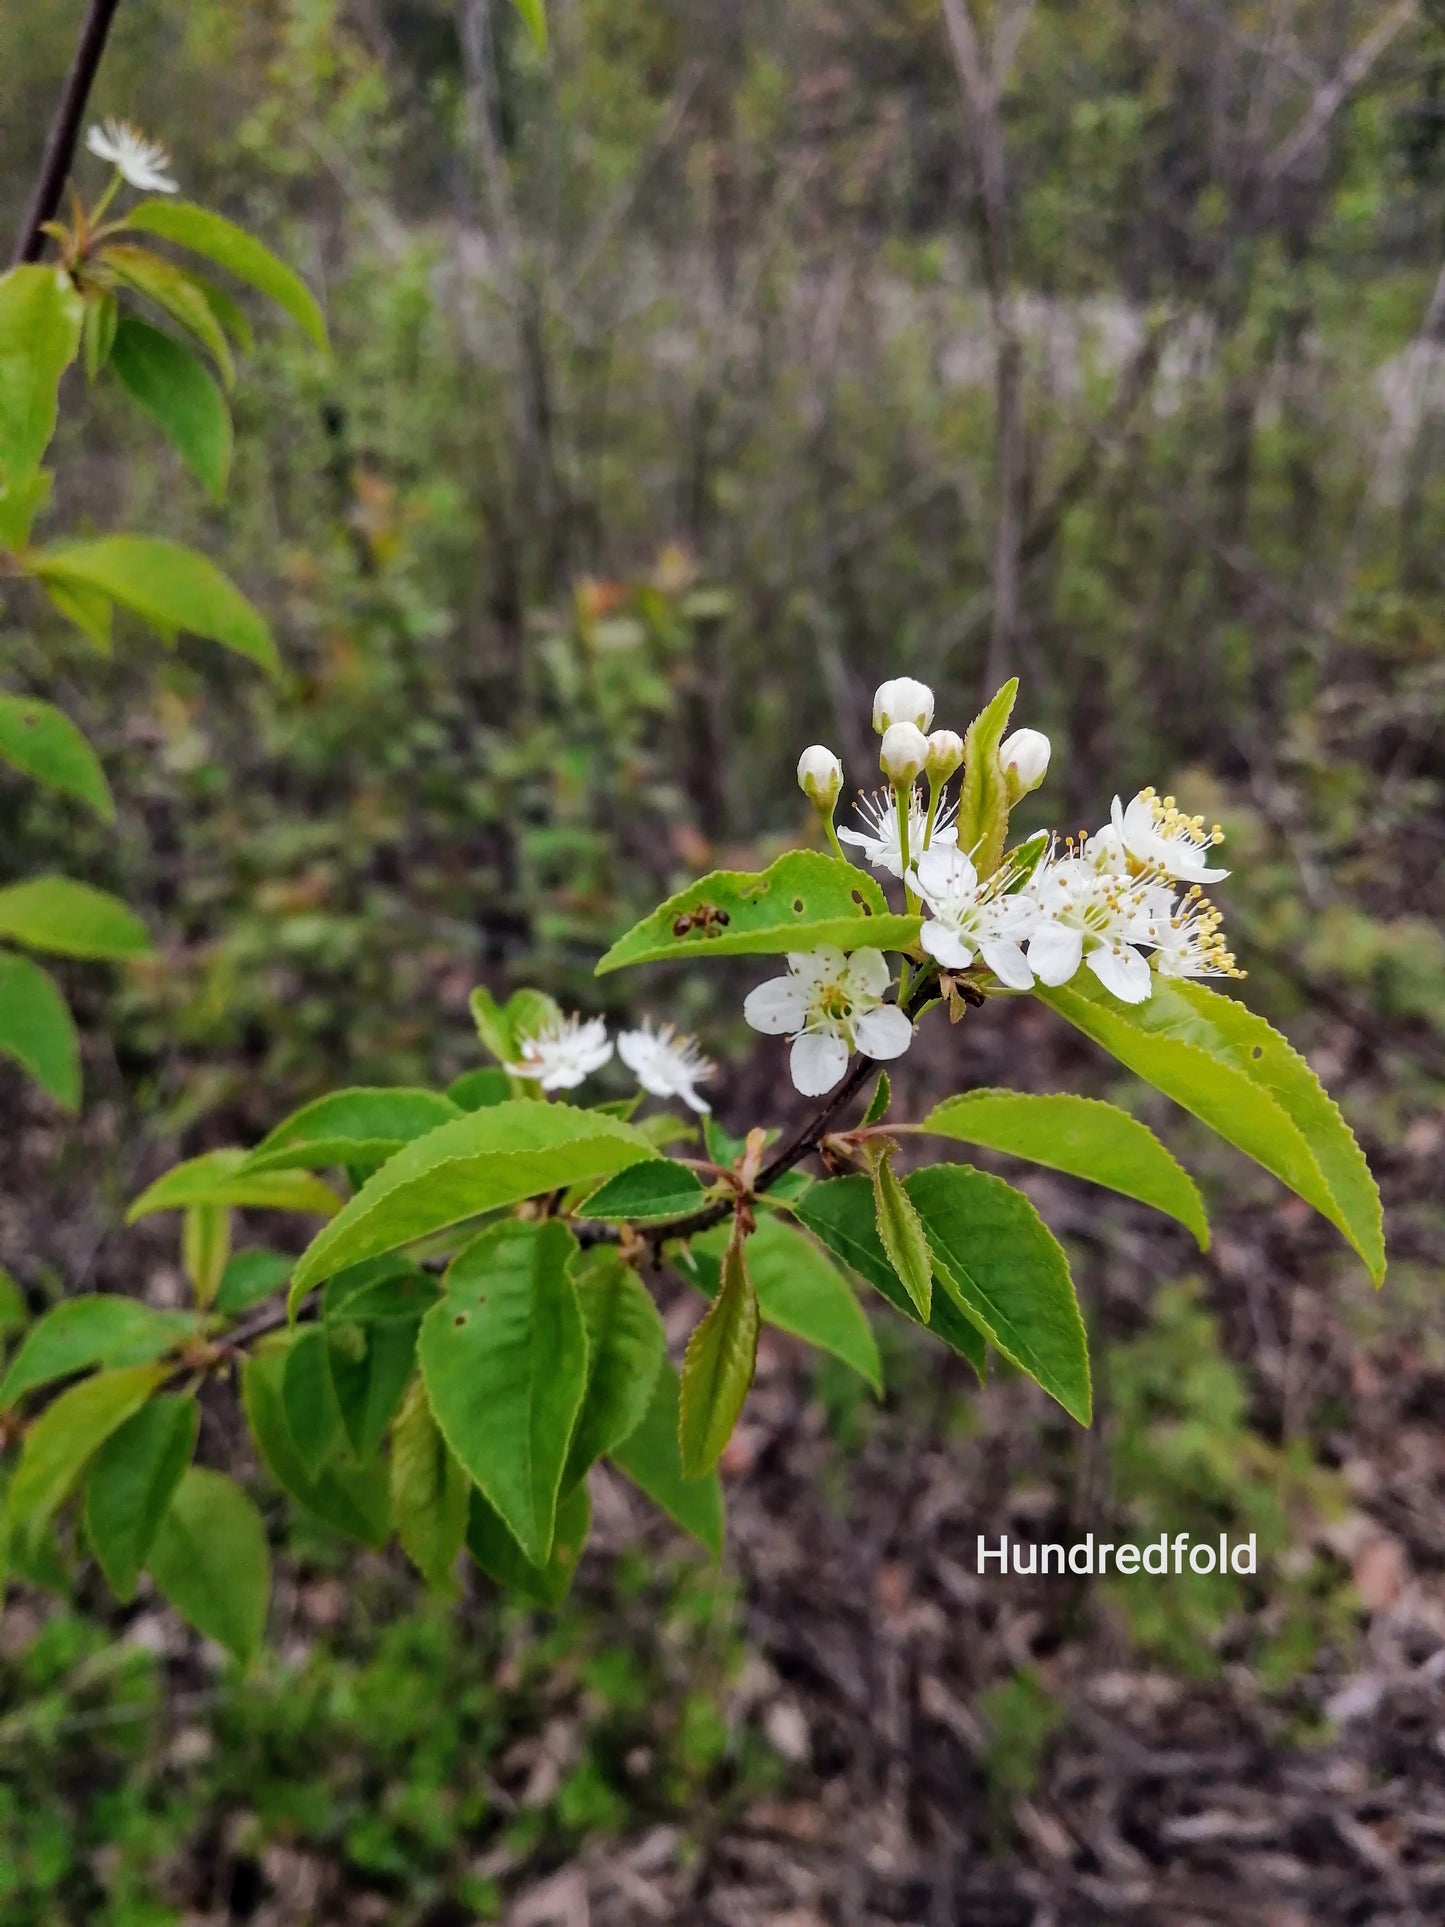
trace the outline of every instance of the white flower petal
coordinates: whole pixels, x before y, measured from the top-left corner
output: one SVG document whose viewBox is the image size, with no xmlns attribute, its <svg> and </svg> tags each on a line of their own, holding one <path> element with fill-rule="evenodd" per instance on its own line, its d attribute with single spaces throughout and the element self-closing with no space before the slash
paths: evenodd
<svg viewBox="0 0 1445 1927">
<path fill-rule="evenodd" d="M 920 935 L 920 946 L 946 969 L 961 970 L 969 967 L 973 959 L 973 953 L 954 929 L 938 921 L 924 922 Z"/>
<path fill-rule="evenodd" d="M 1123 1002 L 1130 1004 L 1143 1003 L 1151 994 L 1153 978 L 1147 961 L 1140 952 L 1125 944 L 1094 949 L 1085 961 L 1103 986 Z"/>
<path fill-rule="evenodd" d="M 864 948 L 851 953 L 841 974 L 843 986 L 854 996 L 877 998 L 885 994 L 891 981 L 891 972 L 883 953 L 875 948 Z"/>
<path fill-rule="evenodd" d="M 1036 929 L 1029 940 L 1027 948 L 1028 963 L 1039 980 L 1050 986 L 1062 985 L 1071 979 L 1077 970 L 1083 954 L 1083 932 L 1056 923 L 1044 922 Z"/>
<path fill-rule="evenodd" d="M 790 1069 L 795 1088 L 804 1096 L 822 1096 L 837 1084 L 846 1071 L 848 1060 L 848 1050 L 842 1039 L 833 1033 L 809 1033 L 795 1038 L 790 1053 Z"/>
<path fill-rule="evenodd" d="M 983 959 L 1000 982 L 1011 988 L 1022 990 L 1032 989 L 1034 985 L 1034 973 L 1018 942 L 1004 939 L 983 943 L 982 952 Z"/>
<path fill-rule="evenodd" d="M 751 1027 L 766 1034 L 792 1034 L 801 1030 L 807 1018 L 808 1001 L 807 986 L 796 976 L 791 975 L 768 980 L 748 993 L 743 1006 L 744 1018 Z"/>
<path fill-rule="evenodd" d="M 855 1018 L 854 1031 L 859 1049 L 866 1055 L 876 1060 L 891 1060 L 904 1054 L 912 1042 L 913 1028 L 907 1014 L 895 1005 L 884 1005 Z"/>
</svg>

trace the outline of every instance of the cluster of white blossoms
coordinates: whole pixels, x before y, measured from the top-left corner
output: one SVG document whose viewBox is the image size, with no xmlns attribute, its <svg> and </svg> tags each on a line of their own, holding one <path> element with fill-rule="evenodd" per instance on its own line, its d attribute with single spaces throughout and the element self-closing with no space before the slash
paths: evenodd
<svg viewBox="0 0 1445 1927">
<path fill-rule="evenodd" d="M 833 813 L 844 782 L 841 759 L 820 744 L 805 750 L 798 763 L 798 783 L 818 809 L 837 854 L 847 842 L 869 866 L 905 883 L 910 907 L 926 910 L 919 944 L 944 972 L 982 971 L 1013 992 L 1066 984 L 1083 966 L 1124 1003 L 1142 1003 L 1158 976 L 1239 976 L 1215 911 L 1200 887 L 1229 874 L 1205 862 L 1223 833 L 1146 788 L 1126 806 L 1115 797 L 1109 822 L 1096 833 L 1061 839 L 1046 833 L 1015 850 L 989 877 L 979 877 L 973 850 L 960 849 L 956 805 L 944 787 L 964 761 L 964 740 L 953 730 L 931 731 L 934 692 L 913 678 L 898 678 L 879 686 L 872 711 L 887 789 L 858 799 L 859 827 L 834 830 Z M 912 1022 L 887 996 L 892 980 L 886 960 L 876 948 L 845 954 L 827 946 L 787 956 L 788 974 L 757 987 L 744 1002 L 746 1020 L 759 1031 L 792 1036 L 791 1073 L 799 1092 L 819 1096 L 837 1084 L 853 1051 L 885 1061 L 903 1054 L 912 1039 Z M 1051 756 L 1048 737 L 1025 727 L 1005 738 L 997 751 L 1010 806 L 1043 783 Z"/>
<path fill-rule="evenodd" d="M 86 144 L 88 151 L 111 164 L 124 181 L 137 190 L 153 193 L 173 194 L 178 191 L 178 184 L 169 176 L 170 156 L 165 147 L 148 139 L 130 123 L 111 119 L 91 127 L 87 133 Z"/>
<path fill-rule="evenodd" d="M 575 1012 L 566 1017 L 558 1017 L 531 1034 L 518 1039 L 519 1060 L 505 1066 L 512 1075 L 537 1081 L 543 1092 L 572 1089 L 610 1061 L 615 1047 L 602 1018 L 583 1019 Z M 701 1053 L 694 1038 L 678 1035 L 670 1022 L 653 1029 L 645 1018 L 638 1028 L 619 1032 L 615 1049 L 645 1092 L 663 1099 L 680 1098 L 694 1111 L 703 1115 L 711 1109 L 695 1088 L 714 1074 L 714 1064 Z"/>
</svg>

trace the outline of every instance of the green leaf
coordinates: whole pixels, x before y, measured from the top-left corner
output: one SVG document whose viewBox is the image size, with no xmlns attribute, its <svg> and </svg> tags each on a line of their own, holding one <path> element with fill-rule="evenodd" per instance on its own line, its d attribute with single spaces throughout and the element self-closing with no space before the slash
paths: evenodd
<svg viewBox="0 0 1445 1927">
<path fill-rule="evenodd" d="M 587 1336 L 587 1376 L 562 1481 L 563 1492 L 570 1490 L 598 1459 L 614 1451 L 644 1420 L 665 1349 L 665 1334 L 660 1314 L 633 1267 L 623 1262 L 614 1250 L 599 1246 L 574 1262 L 573 1275 Z"/>
<path fill-rule="evenodd" d="M 214 1310 L 230 1317 L 236 1317 L 269 1297 L 289 1279 L 294 1260 L 285 1254 L 265 1248 L 254 1248 L 231 1255 L 221 1279 L 214 1303 Z"/>
<path fill-rule="evenodd" d="M 720 1482 L 715 1469 L 698 1478 L 687 1478 L 682 1467 L 679 1442 L 680 1412 L 680 1386 L 678 1373 L 666 1358 L 659 1368 L 647 1411 L 641 1423 L 609 1454 L 612 1463 L 685 1531 L 717 1557 L 721 1554 L 724 1531 L 724 1508 Z"/>
<path fill-rule="evenodd" d="M 1091 1390 L 1086 1337 L 1065 1255 L 1026 1197 L 1002 1180 L 965 1165 L 941 1164 L 910 1174 L 905 1185 L 925 1231 L 939 1284 L 953 1293 L 968 1316 L 1002 1354 L 1030 1375 L 1082 1425 L 1090 1422 Z"/>
<path fill-rule="evenodd" d="M 236 587 L 207 557 L 176 542 L 152 536 L 114 535 L 53 546 L 28 554 L 25 565 L 54 593 L 55 589 L 99 595 L 132 610 L 168 641 L 178 632 L 191 633 L 229 648 L 274 674 L 279 672 L 279 660 L 268 624 Z"/>
<path fill-rule="evenodd" d="M 233 432 L 230 413 L 221 391 L 197 359 L 170 336 L 140 320 L 125 316 L 118 324 L 109 363 L 132 398 L 154 418 L 192 472 L 218 501 L 224 495 L 232 453 Z"/>
<path fill-rule="evenodd" d="M 227 291 L 205 276 L 191 270 L 190 276 L 192 283 L 203 295 L 216 318 L 243 354 L 250 354 L 255 348 L 255 335 L 248 318 L 238 303 Z"/>
<path fill-rule="evenodd" d="M 199 1408 L 195 1397 L 170 1395 L 154 1397 L 106 1439 L 96 1455 L 86 1485 L 85 1526 L 87 1539 L 113 1592 L 123 1601 L 131 1600 L 160 1525 L 193 1455 L 199 1428 Z"/>
<path fill-rule="evenodd" d="M 485 1067 L 463 1074 L 447 1088 L 446 1096 L 461 1111 L 470 1112 L 493 1106 L 507 1101 L 511 1094 L 511 1085 L 507 1074 L 499 1068 Z"/>
<path fill-rule="evenodd" d="M 106 595 L 80 582 L 64 582 L 54 578 L 42 581 L 41 586 L 47 598 L 59 613 L 85 636 L 102 655 L 109 656 L 112 647 L 113 603 Z"/>
<path fill-rule="evenodd" d="M 390 1532 L 389 1476 L 386 1465 L 377 1459 L 356 1466 L 335 1458 L 313 1473 L 298 1453 L 287 1422 L 283 1393 L 287 1345 L 259 1346 L 246 1361 L 242 1373 L 242 1402 L 259 1454 L 280 1485 L 309 1513 L 333 1530 L 375 1549 L 385 1544 Z"/>
<path fill-rule="evenodd" d="M 585 1200 L 579 1215 L 605 1222 L 661 1223 L 685 1215 L 700 1206 L 705 1196 L 703 1184 L 689 1168 L 669 1159 L 657 1158 L 617 1173 Z"/>
<path fill-rule="evenodd" d="M 591 1517 L 590 1495 L 585 1482 L 578 1485 L 559 1503 L 552 1547 L 545 1565 L 538 1566 L 528 1559 L 486 1497 L 474 1488 L 471 1493 L 466 1536 L 467 1549 L 477 1564 L 496 1584 L 523 1594 L 548 1610 L 555 1610 L 565 1600 L 590 1529 Z"/>
<path fill-rule="evenodd" d="M 762 873 L 715 871 L 671 898 L 612 945 L 596 967 L 597 975 L 635 964 L 701 954 L 712 957 L 745 954 L 777 954 L 831 944 L 850 951 L 861 947 L 904 948 L 916 942 L 922 919 L 892 914 L 877 882 L 855 866 L 819 852 L 793 851 L 779 858 Z"/>
<path fill-rule="evenodd" d="M 204 1154 L 172 1168 L 150 1186 L 130 1205 L 125 1219 L 128 1225 L 158 1211 L 204 1205 L 281 1210 L 327 1216 L 339 1211 L 342 1202 L 332 1189 L 307 1172 L 286 1170 L 255 1173 L 246 1170 L 247 1153 L 229 1147 Z"/>
<path fill-rule="evenodd" d="M 292 270 L 245 230 L 207 209 L 182 201 L 154 199 L 141 202 L 128 215 L 129 224 L 201 255 L 259 291 L 294 319 L 320 348 L 327 348 L 327 332 L 321 310 L 307 287 Z"/>
<path fill-rule="evenodd" d="M 183 1267 L 192 1285 L 197 1303 L 203 1307 L 211 1305 L 229 1260 L 231 1240 L 231 1213 L 228 1207 L 211 1204 L 199 1204 L 188 1207 L 183 1215 L 182 1238 Z"/>
<path fill-rule="evenodd" d="M 217 364 L 227 389 L 234 385 L 235 368 L 228 341 L 207 297 L 186 271 L 148 249 L 115 242 L 104 249 L 100 258 L 122 281 L 148 299 L 189 332 L 206 348 Z"/>
<path fill-rule="evenodd" d="M 48 953 L 93 959 L 122 961 L 151 954 L 150 936 L 139 919 L 118 898 L 62 876 L 41 876 L 0 888 L 0 936 Z"/>
<path fill-rule="evenodd" d="M 716 1298 L 689 1338 L 681 1376 L 679 1439 L 681 1462 L 684 1475 L 693 1479 L 714 1467 L 731 1436 L 754 1376 L 760 1318 L 757 1299 L 746 1269 L 741 1240 L 730 1240 L 723 1260 L 720 1286 Z"/>
<path fill-rule="evenodd" d="M 902 1283 L 889 1262 L 878 1234 L 871 1179 L 861 1173 L 814 1184 L 789 1207 L 805 1228 L 866 1283 L 878 1290 L 896 1310 L 916 1324 L 923 1322 Z M 927 1329 L 969 1361 L 981 1380 L 985 1374 L 986 1354 L 984 1336 L 946 1290 L 933 1290 Z"/>
<path fill-rule="evenodd" d="M 446 1274 L 446 1295 L 423 1320 L 418 1351 L 432 1411 L 453 1452 L 499 1514 L 529 1560 L 541 1566 L 550 1554 L 559 1489 L 574 1426 L 586 1389 L 587 1339 L 580 1303 L 567 1266 L 576 1252 L 575 1240 L 558 1220 L 536 1223 L 509 1221 L 489 1228 L 457 1254 Z"/>
<path fill-rule="evenodd" d="M 544 0 L 512 0 L 539 54 L 546 53 L 548 37 Z"/>
<path fill-rule="evenodd" d="M 82 331 L 83 355 L 88 380 L 93 383 L 109 360 L 119 323 L 119 303 L 113 289 L 87 291 Z"/>
<path fill-rule="evenodd" d="M 793 1335 L 839 1359 L 864 1378 L 877 1393 L 882 1391 L 881 1366 L 874 1337 L 851 1284 L 818 1246 L 778 1215 L 760 1215 L 756 1231 L 749 1237 L 746 1248 L 747 1262 L 763 1322 Z M 679 1269 L 711 1297 L 718 1291 L 721 1263 L 729 1233 L 725 1226 L 695 1237 L 677 1259 Z"/>
<path fill-rule="evenodd" d="M 147 1566 L 160 1592 L 185 1621 L 245 1664 L 255 1655 L 264 1637 L 271 1587 L 270 1555 L 263 1521 L 254 1503 L 238 1485 L 218 1472 L 193 1466 L 186 1471 L 152 1544 Z"/>
<path fill-rule="evenodd" d="M 892 1270 L 904 1285 L 922 1323 L 929 1322 L 932 1298 L 932 1264 L 928 1243 L 911 1202 L 892 1167 L 892 1149 L 883 1150 L 873 1157 L 871 1175 L 876 1223 L 880 1241 Z"/>
<path fill-rule="evenodd" d="M 1359 1253 L 1377 1286 L 1386 1272 L 1381 1207 L 1377 1187 L 1350 1129 L 1306 1062 L 1275 1030 L 1243 1005 L 1198 983 L 1156 977 L 1150 999 L 1138 1006 L 1124 1006 L 1081 974 L 1066 986 L 1040 993 L 1046 1003 L 1132 1070 L 1260 1164 L 1327 1218 Z"/>
<path fill-rule="evenodd" d="M 79 350 L 84 306 L 67 273 L 54 265 L 21 265 L 0 276 L 0 500 L 13 500 L 30 486 L 55 429 L 60 378 Z"/>
<path fill-rule="evenodd" d="M 319 1326 L 312 1325 L 297 1333 L 286 1354 L 280 1382 L 282 1407 L 291 1442 L 309 1477 L 315 1479 L 331 1456 L 341 1434 L 341 1414 L 332 1380 L 326 1335 Z"/>
<path fill-rule="evenodd" d="M 352 1088 L 331 1093 L 308 1104 L 278 1125 L 246 1159 L 246 1172 L 289 1169 L 309 1169 L 383 1162 L 407 1143 L 464 1114 L 449 1098 L 422 1088 Z"/>
<path fill-rule="evenodd" d="M 980 879 L 988 877 L 997 868 L 1005 843 L 1009 810 L 1006 777 L 1000 765 L 998 751 L 1009 722 L 1018 686 L 1017 678 L 1010 679 L 970 724 L 965 736 L 965 761 L 961 780 L 957 828 L 959 849 L 971 853 Z"/>
<path fill-rule="evenodd" d="M 620 1121 L 562 1104 L 516 1100 L 462 1116 L 406 1146 L 363 1186 L 303 1255 L 292 1280 L 292 1309 L 314 1284 L 344 1268 L 521 1199 L 604 1176 L 656 1155 L 641 1134 Z"/>
<path fill-rule="evenodd" d="M 351 1267 L 333 1276 L 325 1286 L 321 1314 L 327 1323 L 354 1325 L 388 1321 L 416 1323 L 443 1296 L 440 1283 L 412 1262 L 398 1256 L 386 1256 Z"/>
<path fill-rule="evenodd" d="M 0 1051 L 20 1064 L 64 1109 L 74 1112 L 80 1105 L 81 1085 L 78 1038 L 68 1007 L 52 978 L 43 968 L 26 958 L 0 953 Z"/>
<path fill-rule="evenodd" d="M 328 1315 L 326 1321 L 326 1351 L 331 1381 L 347 1437 L 358 1458 L 367 1459 L 378 1450 L 414 1372 L 419 1319 L 377 1319 L 362 1323 L 339 1321 Z"/>
<path fill-rule="evenodd" d="M 466 1535 L 469 1497 L 474 1490 L 434 1421 L 421 1380 L 411 1384 L 392 1430 L 391 1477 L 392 1508 L 402 1548 L 433 1590 L 451 1598 L 459 1591 L 453 1569 Z"/>
<path fill-rule="evenodd" d="M 1201 1250 L 1208 1248 L 1209 1232 L 1202 1200 L 1189 1175 L 1145 1125 L 1111 1104 L 1071 1094 L 1038 1094 L 988 1088 L 961 1095 L 939 1104 L 922 1123 L 923 1130 L 1000 1151 L 1105 1186 L 1174 1217 L 1192 1232 Z"/>
<path fill-rule="evenodd" d="M 29 1308 L 24 1294 L 18 1284 L 4 1268 L 0 1265 L 0 1341 L 25 1329 L 30 1321 Z"/>
<path fill-rule="evenodd" d="M 52 1517 L 71 1492 L 98 1447 L 144 1404 L 166 1375 L 165 1364 L 145 1364 L 98 1372 L 60 1394 L 35 1420 L 26 1433 L 21 1458 L 8 1494 L 10 1523 L 37 1527 Z"/>
<path fill-rule="evenodd" d="M 88 741 L 63 712 L 47 702 L 0 694 L 0 758 L 32 778 L 82 800 L 105 821 L 114 821 L 115 805 L 103 771 Z"/>
<path fill-rule="evenodd" d="M 879 1123 L 887 1113 L 891 1097 L 891 1086 L 887 1071 L 880 1071 L 866 1110 L 861 1122 L 864 1127 Z"/>
<path fill-rule="evenodd" d="M 92 1294 L 65 1299 L 43 1315 L 31 1329 L 0 1385 L 0 1412 L 7 1411 L 30 1390 L 95 1367 L 116 1368 L 147 1364 L 163 1357 L 199 1328 L 196 1316 L 190 1312 L 158 1310 L 136 1300 L 112 1294 Z"/>
</svg>

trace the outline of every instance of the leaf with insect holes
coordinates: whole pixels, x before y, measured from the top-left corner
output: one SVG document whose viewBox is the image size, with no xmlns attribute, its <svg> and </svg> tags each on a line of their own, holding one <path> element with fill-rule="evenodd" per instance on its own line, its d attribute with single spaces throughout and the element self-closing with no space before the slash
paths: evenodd
<svg viewBox="0 0 1445 1927">
<path fill-rule="evenodd" d="M 876 881 L 850 863 L 818 852 L 793 850 L 759 873 L 715 871 L 671 898 L 612 945 L 596 967 L 597 975 L 635 964 L 698 955 L 710 957 L 783 953 L 833 944 L 847 951 L 862 947 L 905 948 L 917 941 L 922 918 L 892 914 Z"/>
</svg>

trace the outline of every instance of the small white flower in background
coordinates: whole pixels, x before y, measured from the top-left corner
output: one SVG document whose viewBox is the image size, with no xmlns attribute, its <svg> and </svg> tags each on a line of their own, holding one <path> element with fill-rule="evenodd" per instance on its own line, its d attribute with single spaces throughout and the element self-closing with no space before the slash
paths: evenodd
<svg viewBox="0 0 1445 1927">
<path fill-rule="evenodd" d="M 744 1001 L 744 1017 L 752 1027 L 766 1034 L 791 1036 L 790 1069 L 795 1088 L 804 1096 L 821 1096 L 833 1088 L 843 1076 L 853 1050 L 879 1061 L 900 1057 L 912 1042 L 912 1025 L 905 1012 L 882 1001 L 892 981 L 888 965 L 880 950 L 868 948 L 846 955 L 835 946 L 822 946 L 810 953 L 788 953 L 788 974 L 757 986 Z"/>
<path fill-rule="evenodd" d="M 927 737 L 927 756 L 925 769 L 930 781 L 936 784 L 946 781 L 961 765 L 964 759 L 964 740 L 958 733 L 950 730 L 936 730 Z"/>
<path fill-rule="evenodd" d="M 713 1077 L 715 1065 L 701 1053 L 693 1036 L 677 1036 L 673 1025 L 665 1022 L 654 1032 L 645 1018 L 638 1029 L 620 1032 L 617 1041 L 618 1054 L 646 1093 L 662 1098 L 679 1097 L 698 1114 L 709 1113 L 710 1105 L 697 1094 L 696 1085 Z"/>
<path fill-rule="evenodd" d="M 1160 798 L 1152 788 L 1145 788 L 1125 808 L 1116 796 L 1111 811 L 1112 827 L 1131 858 L 1138 863 L 1190 884 L 1217 881 L 1229 875 L 1226 869 L 1205 867 L 1204 854 L 1224 837 L 1218 825 L 1206 830 L 1202 816 L 1187 817 L 1177 808 L 1173 797 Z"/>
<path fill-rule="evenodd" d="M 100 125 L 93 125 L 88 131 L 86 145 L 91 153 L 112 164 L 131 187 L 148 192 L 170 194 L 178 191 L 178 184 L 169 177 L 170 156 L 165 147 L 148 139 L 130 123 L 108 120 Z"/>
<path fill-rule="evenodd" d="M 1026 893 L 1006 894 L 1006 873 L 1000 872 L 981 888 L 974 864 L 963 851 L 934 844 L 920 855 L 910 874 L 911 885 L 927 904 L 933 917 L 922 925 L 920 944 L 946 971 L 971 968 L 977 953 L 1003 985 L 1020 990 L 1032 989 L 1035 978 L 1021 946 L 1037 925 L 1039 913 L 1036 901 Z"/>
<path fill-rule="evenodd" d="M 801 754 L 797 767 L 798 785 L 818 809 L 831 811 L 841 790 L 843 782 L 843 766 L 837 755 L 823 745 L 812 745 Z"/>
<path fill-rule="evenodd" d="M 838 831 L 839 840 L 860 847 L 868 865 L 901 880 L 903 872 L 895 798 L 888 792 L 876 792 L 859 798 L 855 807 L 865 826 L 861 829 L 843 828 Z M 940 808 L 934 824 L 930 848 L 955 845 L 957 841 L 956 804 L 946 801 Z M 910 854 L 921 852 L 926 828 L 926 803 L 916 793 L 910 800 L 909 825 Z"/>
<path fill-rule="evenodd" d="M 873 708 L 873 726 L 877 734 L 884 735 L 895 723 L 909 722 L 922 733 L 930 728 L 934 712 L 934 693 L 928 686 L 912 678 L 902 677 L 883 682 L 875 692 Z"/>
<path fill-rule="evenodd" d="M 1109 992 L 1128 1004 L 1144 1002 L 1151 994 L 1153 979 L 1146 956 L 1138 946 L 1156 941 L 1150 930 L 1158 927 L 1161 911 L 1170 899 L 1159 885 L 1114 874 L 1085 857 L 1072 854 L 1043 860 L 1025 890 L 1036 906 L 1039 919 L 1027 942 L 1027 960 L 1035 975 L 1048 986 L 1068 983 L 1083 961 Z M 1101 839 L 1090 839 L 1085 852 L 1093 845 L 1108 849 Z"/>
<path fill-rule="evenodd" d="M 1022 728 L 1013 732 L 1001 743 L 998 753 L 1000 765 L 1006 774 L 1011 803 L 1041 786 L 1048 770 L 1051 754 L 1051 745 L 1047 736 L 1034 729 Z"/>
<path fill-rule="evenodd" d="M 1155 947 L 1152 962 L 1159 975 L 1166 977 L 1243 977 L 1223 935 L 1221 914 L 1195 884 L 1166 918 L 1151 928 Z"/>
<path fill-rule="evenodd" d="M 609 1061 L 614 1051 L 603 1018 L 584 1020 L 575 1012 L 568 1017 L 556 1019 L 531 1036 L 519 1039 L 520 1061 L 505 1066 L 512 1075 L 538 1080 L 543 1091 L 573 1088 Z"/>
<path fill-rule="evenodd" d="M 913 783 L 924 769 L 928 756 L 928 741 L 921 728 L 909 721 L 891 723 L 884 733 L 880 747 L 880 768 L 894 786 L 906 786 Z"/>
</svg>

